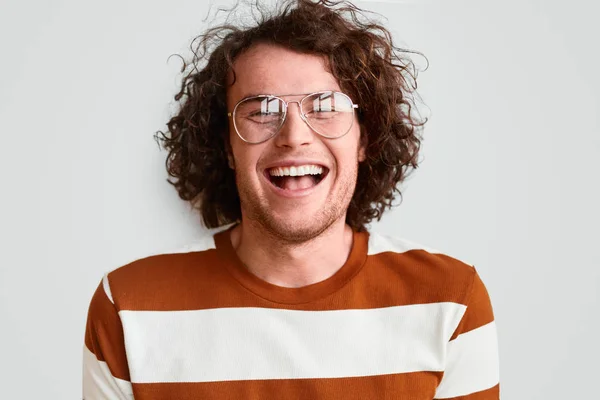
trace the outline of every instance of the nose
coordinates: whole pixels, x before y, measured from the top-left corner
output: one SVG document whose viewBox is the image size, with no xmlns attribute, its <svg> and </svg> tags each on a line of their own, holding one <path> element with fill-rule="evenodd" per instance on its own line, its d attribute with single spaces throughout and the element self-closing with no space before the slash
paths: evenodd
<svg viewBox="0 0 600 400">
<path fill-rule="evenodd" d="M 292 148 L 310 144 L 314 139 L 315 134 L 302 118 L 299 101 L 292 101 L 287 103 L 287 114 L 283 125 L 278 133 L 274 138 L 276 147 L 287 147 Z"/>
</svg>

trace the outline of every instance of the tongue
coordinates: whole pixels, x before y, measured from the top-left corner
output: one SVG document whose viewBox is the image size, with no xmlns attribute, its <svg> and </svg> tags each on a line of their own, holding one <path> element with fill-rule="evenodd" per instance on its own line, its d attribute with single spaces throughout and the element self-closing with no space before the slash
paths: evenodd
<svg viewBox="0 0 600 400">
<path fill-rule="evenodd" d="M 282 181 L 280 186 L 284 189 L 289 190 L 297 190 L 304 189 L 312 187 L 315 183 L 313 177 L 309 175 L 303 176 L 287 176 L 283 177 Z"/>
</svg>

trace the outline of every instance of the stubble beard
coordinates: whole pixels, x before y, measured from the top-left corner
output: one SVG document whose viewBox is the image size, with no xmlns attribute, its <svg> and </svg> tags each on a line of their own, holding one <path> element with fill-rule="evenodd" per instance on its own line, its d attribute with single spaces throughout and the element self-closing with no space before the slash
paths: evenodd
<svg viewBox="0 0 600 400">
<path fill-rule="evenodd" d="M 347 210 L 355 190 L 357 180 L 358 168 L 358 162 L 352 171 L 348 171 L 344 176 L 338 176 L 337 189 L 330 198 L 326 200 L 324 206 L 314 217 L 305 219 L 302 224 L 286 220 L 282 217 L 276 217 L 266 205 L 266 202 L 261 199 L 243 177 L 236 172 L 236 182 L 243 216 L 246 216 L 250 223 L 278 241 L 283 243 L 294 244 L 300 244 L 312 240 L 326 231 L 335 223 L 346 216 Z"/>
</svg>

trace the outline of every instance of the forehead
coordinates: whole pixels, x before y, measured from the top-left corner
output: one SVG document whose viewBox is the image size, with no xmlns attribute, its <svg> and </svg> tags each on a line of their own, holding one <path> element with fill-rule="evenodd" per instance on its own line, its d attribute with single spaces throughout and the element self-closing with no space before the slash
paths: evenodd
<svg viewBox="0 0 600 400">
<path fill-rule="evenodd" d="M 268 44 L 259 44 L 252 47 L 238 57 L 233 65 L 236 76 L 236 83 L 227 87 L 227 98 L 230 105 L 245 97 L 260 94 L 272 94 L 277 95 L 309 93 L 324 90 L 340 90 L 339 84 L 329 70 L 326 57 L 320 55 L 299 53 L 279 46 Z M 231 70 L 229 83 L 233 80 Z"/>
</svg>

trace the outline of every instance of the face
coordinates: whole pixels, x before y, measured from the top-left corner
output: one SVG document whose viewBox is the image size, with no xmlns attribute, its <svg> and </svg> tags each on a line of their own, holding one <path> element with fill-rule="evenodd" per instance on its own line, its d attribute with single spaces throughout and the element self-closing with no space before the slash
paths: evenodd
<svg viewBox="0 0 600 400">
<path fill-rule="evenodd" d="M 359 162 L 364 161 L 364 149 L 360 147 L 360 130 L 356 115 L 351 130 L 345 135 L 336 139 L 322 137 L 308 126 L 301 117 L 298 103 L 289 103 L 285 122 L 276 136 L 261 144 L 248 144 L 237 135 L 230 117 L 229 133 L 232 150 L 231 156 L 242 209 L 242 221 L 250 221 L 287 242 L 303 242 L 319 235 L 336 222 L 345 221 L 346 212 L 355 188 Z M 227 89 L 228 110 L 232 112 L 237 101 L 252 95 L 261 94 L 277 95 L 288 101 L 298 101 L 306 94 L 325 90 L 342 91 L 337 81 L 327 69 L 326 59 L 322 56 L 302 54 L 275 45 L 259 44 L 240 55 L 234 64 L 237 81 Z M 273 175 L 288 174 L 290 166 L 295 166 L 298 173 L 315 175 L 288 177 L 278 177 Z M 285 96 L 288 94 L 302 94 L 299 96 Z"/>
</svg>

